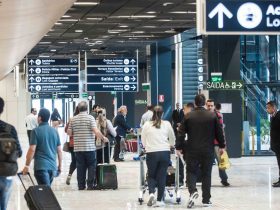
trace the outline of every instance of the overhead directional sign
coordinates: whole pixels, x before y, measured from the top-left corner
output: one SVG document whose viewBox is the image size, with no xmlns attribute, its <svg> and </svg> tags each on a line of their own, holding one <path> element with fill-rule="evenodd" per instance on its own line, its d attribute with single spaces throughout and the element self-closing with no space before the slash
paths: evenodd
<svg viewBox="0 0 280 210">
<path fill-rule="evenodd" d="M 208 81 L 206 84 L 206 86 L 207 90 L 242 90 L 244 88 L 243 81 L 239 80 L 235 81 L 226 81 L 216 82 Z"/>
<path fill-rule="evenodd" d="M 104 92 L 118 91 L 119 92 L 136 92 L 138 89 L 138 66 L 137 59 L 133 58 L 127 58 L 119 59 L 116 58 L 112 59 L 91 59 L 87 60 L 87 91 Z"/>
<path fill-rule="evenodd" d="M 200 5 L 198 6 L 197 23 L 198 31 L 202 34 L 279 34 L 280 24 L 280 1 L 274 1 L 266 0 L 268 1 L 252 0 L 202 0 Z"/>
<path fill-rule="evenodd" d="M 31 96 L 32 99 L 50 99 L 54 98 L 55 95 L 55 98 L 61 99 L 66 98 L 79 98 L 79 93 L 53 93 L 55 94 L 51 93 L 32 93 Z"/>
<path fill-rule="evenodd" d="M 79 92 L 79 73 L 78 69 L 79 64 L 78 59 L 28 59 L 28 91 L 31 92 L 47 93 L 48 92 Z M 65 96 L 60 96 L 63 97 Z"/>
</svg>

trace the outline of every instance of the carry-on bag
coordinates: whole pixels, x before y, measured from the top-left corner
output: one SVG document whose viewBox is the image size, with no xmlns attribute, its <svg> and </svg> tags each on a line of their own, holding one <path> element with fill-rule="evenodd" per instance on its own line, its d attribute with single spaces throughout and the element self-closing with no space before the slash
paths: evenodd
<svg viewBox="0 0 280 210">
<path fill-rule="evenodd" d="M 97 188 L 100 189 L 114 189 L 114 190 L 118 188 L 117 173 L 117 169 L 115 164 L 112 164 L 104 163 L 104 147 L 102 147 L 102 157 L 103 163 L 97 165 Z M 110 150 L 108 151 L 109 159 L 110 161 Z M 108 142 L 108 148 L 110 148 L 110 142 Z"/>
<path fill-rule="evenodd" d="M 125 142 L 127 146 L 127 151 L 130 152 L 137 152 L 137 139 L 129 139 L 131 140 L 126 140 Z"/>
<path fill-rule="evenodd" d="M 55 195 L 50 187 L 46 185 L 35 185 L 34 182 L 29 173 L 26 175 L 21 174 L 23 173 L 19 173 L 17 174 L 26 192 L 25 192 L 24 196 L 28 206 L 30 210 L 60 210 L 62 209 L 59 204 L 57 200 Z M 24 185 L 23 177 L 29 177 L 29 182 L 30 180 L 32 184 L 27 189 L 25 183 Z"/>
</svg>

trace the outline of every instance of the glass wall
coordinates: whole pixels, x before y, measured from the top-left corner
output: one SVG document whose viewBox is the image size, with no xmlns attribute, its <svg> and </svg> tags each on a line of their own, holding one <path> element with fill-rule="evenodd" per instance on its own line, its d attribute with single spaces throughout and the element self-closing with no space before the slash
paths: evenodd
<svg viewBox="0 0 280 210">
<path fill-rule="evenodd" d="M 241 56 L 240 60 L 241 64 L 241 77 L 245 82 L 243 98 L 244 102 L 243 111 L 243 120 L 245 123 L 243 137 L 243 155 L 267 155 L 272 154 L 270 150 L 269 121 L 270 117 L 266 111 L 266 103 L 270 100 L 274 100 L 279 104 L 280 83 L 279 82 L 279 51 L 279 36 L 241 36 Z"/>
</svg>

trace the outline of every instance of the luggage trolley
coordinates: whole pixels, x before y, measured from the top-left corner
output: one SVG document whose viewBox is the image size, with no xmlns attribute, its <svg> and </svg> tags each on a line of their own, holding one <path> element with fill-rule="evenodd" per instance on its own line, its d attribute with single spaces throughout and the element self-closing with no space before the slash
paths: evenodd
<svg viewBox="0 0 280 210">
<path fill-rule="evenodd" d="M 176 160 L 175 177 L 174 184 L 173 184 L 170 186 L 166 186 L 165 191 L 164 200 L 166 196 L 166 194 L 167 192 L 170 198 L 171 198 L 175 197 L 174 196 L 175 193 L 176 203 L 179 204 L 180 204 L 181 200 L 181 194 L 179 184 L 179 157 L 176 155 L 175 154 Z M 141 206 L 144 201 L 144 195 L 147 190 L 148 192 L 148 187 L 147 176 L 145 173 L 144 165 L 145 155 L 143 152 L 139 157 L 140 157 L 140 181 L 140 185 L 138 201 Z"/>
</svg>

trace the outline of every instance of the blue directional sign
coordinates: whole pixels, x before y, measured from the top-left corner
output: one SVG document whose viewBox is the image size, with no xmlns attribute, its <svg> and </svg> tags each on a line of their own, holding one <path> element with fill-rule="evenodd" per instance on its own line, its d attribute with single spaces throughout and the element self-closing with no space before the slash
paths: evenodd
<svg viewBox="0 0 280 210">
<path fill-rule="evenodd" d="M 28 73 L 29 75 L 38 74 L 78 74 L 78 67 L 29 67 L 28 69 Z"/>
<path fill-rule="evenodd" d="M 77 66 L 79 64 L 78 61 L 78 59 L 28 59 L 28 66 L 72 66 L 70 65 Z"/>
<path fill-rule="evenodd" d="M 199 19 L 205 19 L 202 21 L 197 21 L 203 23 L 200 26 L 201 32 L 204 34 L 279 34 L 280 22 L 280 1 L 276 1 L 242 0 L 206 0 L 206 1 L 205 8 L 201 7 L 199 14 Z M 205 15 L 203 11 L 207 11 Z"/>
<path fill-rule="evenodd" d="M 137 59 L 133 58 L 121 58 L 123 59 L 116 58 L 111 59 L 91 59 L 87 60 L 87 91 L 104 92 L 109 92 L 113 91 L 122 92 L 136 92 L 138 89 L 138 66 Z"/>
<path fill-rule="evenodd" d="M 78 83 L 79 81 L 79 77 L 75 75 L 62 75 L 58 76 L 52 75 L 29 75 L 28 78 L 29 84 L 33 84 L 50 83 Z"/>
<path fill-rule="evenodd" d="M 79 98 L 79 93 L 32 93 L 31 96 L 32 99 L 51 99 L 55 97 L 56 98 L 62 99 L 65 98 Z"/>
<path fill-rule="evenodd" d="M 32 92 L 77 92 L 75 91 L 79 90 L 79 85 L 77 84 L 29 84 L 28 87 L 29 91 Z"/>
</svg>

